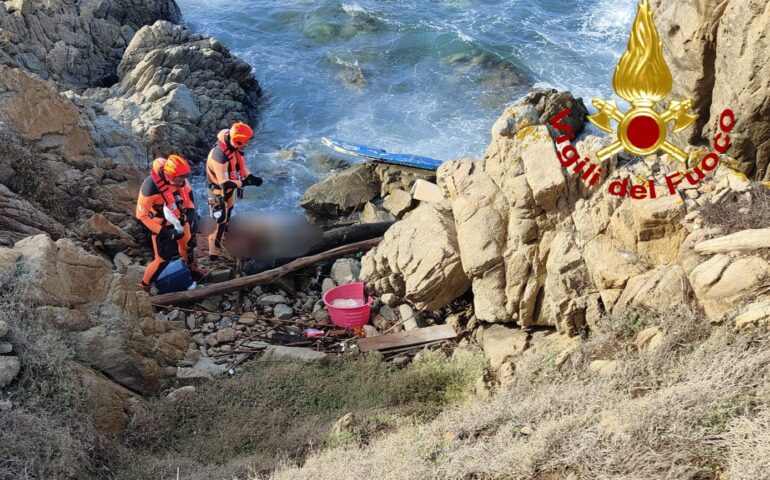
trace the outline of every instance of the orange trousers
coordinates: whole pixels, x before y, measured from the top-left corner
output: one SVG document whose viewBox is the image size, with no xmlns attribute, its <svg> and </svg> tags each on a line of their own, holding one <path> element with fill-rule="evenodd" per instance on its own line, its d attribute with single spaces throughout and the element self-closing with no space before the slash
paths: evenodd
<svg viewBox="0 0 770 480">
<path fill-rule="evenodd" d="M 227 228 L 227 224 L 229 221 L 234 207 L 235 197 L 234 191 L 230 191 L 229 197 L 226 196 L 225 207 L 225 212 L 222 213 L 225 215 L 225 221 L 217 225 L 217 229 L 211 234 L 209 235 L 208 239 L 209 255 L 221 255 L 222 241 Z M 220 190 L 215 190 L 214 193 L 216 193 Z"/>
<path fill-rule="evenodd" d="M 153 233 L 151 236 L 151 240 L 155 257 L 152 262 L 147 266 L 142 280 L 144 284 L 151 285 L 154 281 L 158 273 L 165 264 L 172 260 L 178 251 L 179 256 L 187 263 L 190 263 L 188 252 L 188 242 L 191 240 L 192 236 L 189 224 L 184 224 L 184 233 L 183 237 L 176 241 L 177 247 L 176 251 L 160 245 L 158 239 L 158 235 Z M 166 242 L 172 242 L 170 239 Z"/>
</svg>

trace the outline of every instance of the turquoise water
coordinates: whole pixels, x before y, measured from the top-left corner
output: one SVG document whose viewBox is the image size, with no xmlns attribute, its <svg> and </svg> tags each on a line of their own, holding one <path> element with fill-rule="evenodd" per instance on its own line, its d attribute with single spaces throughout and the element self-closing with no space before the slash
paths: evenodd
<svg viewBox="0 0 770 480">
<path fill-rule="evenodd" d="M 411 153 L 445 160 L 481 156 L 489 141 L 491 126 L 504 110 L 536 85 L 566 89 L 585 98 L 611 95 L 611 73 L 626 43 L 636 4 L 634 0 L 510 0 L 497 2 L 481 0 L 361 0 L 355 1 L 251 0 L 178 0 L 190 29 L 217 37 L 251 65 L 266 95 L 255 140 L 247 156 L 250 167 L 267 180 L 260 189 L 249 189 L 240 206 L 247 209 L 297 211 L 299 199 L 306 188 L 329 172 L 317 141 L 324 136 L 362 143 L 400 153 Z"/>
</svg>

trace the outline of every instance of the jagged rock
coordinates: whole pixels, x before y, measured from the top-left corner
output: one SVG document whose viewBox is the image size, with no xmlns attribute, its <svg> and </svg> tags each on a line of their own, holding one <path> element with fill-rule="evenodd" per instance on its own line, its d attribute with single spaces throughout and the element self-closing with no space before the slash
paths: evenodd
<svg viewBox="0 0 770 480">
<path fill-rule="evenodd" d="M 75 365 L 75 370 L 79 375 L 81 383 L 85 393 L 85 400 L 86 410 L 92 418 L 95 426 L 102 433 L 115 438 L 124 431 L 128 424 L 129 414 L 142 401 L 141 397 L 129 390 L 113 382 L 89 368 L 79 365 Z"/>
<path fill-rule="evenodd" d="M 344 433 L 344 432 L 353 428 L 358 424 L 357 419 L 353 413 L 347 413 L 335 422 L 331 429 L 331 434 L 334 436 L 338 436 Z"/>
<path fill-rule="evenodd" d="M 687 233 L 680 223 L 686 213 L 683 201 L 677 195 L 668 195 L 654 199 L 626 201 L 614 212 L 607 230 L 610 235 L 617 240 L 628 251 L 634 251 L 648 258 L 654 263 L 665 263 L 673 261 L 677 256 L 681 245 L 685 238 Z"/>
<path fill-rule="evenodd" d="M 372 325 L 367 325 L 363 326 L 365 337 L 372 337 L 380 335 L 380 334 L 377 328 Z"/>
<path fill-rule="evenodd" d="M 252 312 L 247 312 L 239 317 L 238 323 L 242 325 L 249 326 L 253 326 L 257 323 L 258 319 L 257 315 Z"/>
<path fill-rule="evenodd" d="M 117 272 L 124 274 L 127 272 L 129 266 L 133 263 L 130 257 L 122 252 L 120 252 L 115 255 L 113 259 L 113 263 Z"/>
<path fill-rule="evenodd" d="M 367 202 L 363 210 L 359 219 L 360 223 L 375 223 L 393 221 L 397 220 L 395 216 L 381 207 L 377 206 L 371 202 Z"/>
<path fill-rule="evenodd" d="M 69 239 L 60 239 L 55 243 L 46 235 L 30 236 L 16 243 L 14 250 L 24 258 L 30 277 L 35 280 L 26 284 L 27 288 L 23 295 L 28 300 L 51 306 L 70 307 L 101 300 L 106 297 L 110 283 L 101 280 L 111 277 L 111 268 L 102 258 L 88 254 L 81 250 Z"/>
<path fill-rule="evenodd" d="M 79 125 L 80 117 L 74 105 L 59 95 L 54 87 L 30 75 L 22 69 L 13 69 L 0 64 L 0 92 L 5 93 L 0 98 L 0 118 L 10 125 L 27 140 L 44 142 L 48 149 L 59 147 L 63 153 L 74 156 L 93 152 L 94 146 L 88 132 Z"/>
<path fill-rule="evenodd" d="M 325 293 L 324 294 L 331 289 L 337 286 L 337 285 L 334 280 L 328 277 L 327 277 L 323 279 L 322 284 L 322 293 Z"/>
<path fill-rule="evenodd" d="M 570 92 L 559 92 L 554 89 L 544 89 L 540 88 L 533 90 L 522 100 L 507 109 L 493 127 L 492 132 L 493 136 L 513 137 L 520 129 L 535 125 L 548 125 L 550 130 L 550 120 L 566 108 L 570 108 L 570 114 L 562 120 L 562 123 L 569 125 L 573 130 L 576 136 L 583 132 L 587 111 L 582 99 L 575 99 Z M 552 130 L 553 137 L 564 133 Z"/>
<path fill-rule="evenodd" d="M 384 293 L 380 298 L 381 301 L 386 305 L 390 307 L 395 307 L 398 301 L 397 297 L 394 294 L 390 293 Z"/>
<path fill-rule="evenodd" d="M 268 348 L 259 360 L 262 361 L 276 361 L 285 360 L 304 362 L 324 362 L 328 357 L 326 353 L 316 351 L 308 348 L 293 347 L 275 346 L 275 345 Z"/>
<path fill-rule="evenodd" d="M 589 365 L 589 370 L 602 376 L 609 376 L 617 372 L 620 368 L 620 362 L 616 360 L 593 360 Z"/>
<path fill-rule="evenodd" d="M 4 321 L 0 320 L 0 339 L 5 338 L 7 334 L 8 334 L 10 330 L 8 324 Z"/>
<path fill-rule="evenodd" d="M 667 312 L 674 305 L 687 305 L 691 299 L 691 291 L 689 282 L 682 268 L 677 265 L 670 265 L 661 267 L 630 279 L 614 308 L 613 312 L 621 312 L 631 307 L 639 307 L 661 313 Z"/>
<path fill-rule="evenodd" d="M 359 163 L 337 174 L 332 175 L 308 188 L 300 201 L 302 207 L 315 213 L 323 215 L 346 215 L 355 209 L 377 197 L 380 193 L 381 183 L 376 173 L 374 165 L 370 163 Z"/>
<path fill-rule="evenodd" d="M 139 248 L 132 237 L 119 227 L 110 222 L 105 216 L 99 213 L 94 213 L 85 224 L 80 228 L 79 232 L 82 238 L 90 240 L 92 242 L 99 242 L 103 246 L 103 250 L 112 255 L 116 254 L 130 248 Z"/>
<path fill-rule="evenodd" d="M 419 314 L 416 314 L 410 305 L 403 304 L 398 307 L 399 315 L 402 321 L 405 320 L 403 326 L 404 330 L 408 331 L 413 330 L 420 327 L 421 320 Z"/>
<path fill-rule="evenodd" d="M 342 285 L 353 282 L 357 282 L 359 280 L 360 270 L 360 263 L 353 259 L 346 259 L 344 258 L 336 260 L 332 266 L 330 275 L 332 280 L 338 285 Z"/>
<path fill-rule="evenodd" d="M 454 224 L 451 213 L 437 209 L 435 205 L 425 204 L 415 209 L 408 218 L 397 223 L 387 231 L 380 245 L 366 254 L 361 260 L 361 280 L 373 283 L 377 292 L 393 293 L 407 300 L 418 308 L 431 310 L 445 305 L 465 292 L 469 286 L 469 281 L 462 269 Z"/>
<path fill-rule="evenodd" d="M 226 371 L 226 365 L 218 365 L 213 358 L 205 357 L 199 360 L 193 367 L 187 368 L 181 367 L 177 369 L 177 378 L 181 383 L 190 384 L 198 384 L 204 382 L 213 380 L 213 377 L 222 374 Z"/>
<path fill-rule="evenodd" d="M 384 198 L 397 189 L 408 193 L 417 180 L 422 180 L 430 182 L 435 182 L 436 175 L 433 171 L 380 163 L 376 163 L 374 167 L 376 173 L 379 178 L 381 184 L 379 197 Z"/>
<path fill-rule="evenodd" d="M 16 377 L 20 373 L 21 365 L 19 358 L 15 356 L 0 356 L 0 388 L 3 388 L 10 384 Z"/>
<path fill-rule="evenodd" d="M 136 136 L 145 140 L 154 156 L 166 155 L 173 150 L 190 158 L 204 158 L 217 130 L 230 126 L 235 120 L 253 121 L 255 109 L 260 90 L 248 64 L 230 54 L 230 50 L 217 40 L 202 35 L 190 33 L 186 28 L 162 20 L 139 30 L 131 40 L 116 71 L 121 82 L 107 91 L 88 91 L 89 95 L 102 101 L 105 113 L 119 123 L 129 125 Z"/>
<path fill-rule="evenodd" d="M 66 236 L 65 226 L 88 219 L 88 213 L 99 212 L 109 219 L 120 218 L 125 225 L 116 225 L 116 229 L 133 224 L 128 217 L 135 207 L 135 185 L 129 186 L 129 181 L 136 181 L 141 174 L 138 170 L 119 166 L 113 161 L 94 157 L 94 145 L 88 131 L 80 125 L 79 113 L 75 106 L 61 95 L 50 85 L 19 69 L 13 69 L 0 65 L 0 144 L 0 185 L 1 212 L 2 214 L 0 240 L 4 245 L 9 245 L 25 236 L 46 232 L 56 239 Z M 133 243 L 128 236 L 122 235 L 122 241 Z"/>
<path fill-rule="evenodd" d="M 405 212 L 411 208 L 413 200 L 410 194 L 403 190 L 397 189 L 393 189 L 383 199 L 383 207 L 389 212 L 396 217 L 401 217 Z"/>
<path fill-rule="evenodd" d="M 146 293 L 137 291 L 136 283 L 129 278 L 113 272 L 104 260 L 77 247 L 69 239 L 61 239 L 55 242 L 44 234 L 20 240 L 11 251 L 25 266 L 26 274 L 18 276 L 20 299 L 32 307 L 48 326 L 61 330 L 69 339 L 74 347 L 76 359 L 104 373 L 121 385 L 144 394 L 152 395 L 161 392 L 166 382 L 162 365 L 169 365 L 182 358 L 190 341 L 189 332 L 168 332 L 168 323 L 154 317 L 153 308 Z"/>
<path fill-rule="evenodd" d="M 10 37 L 9 45 L 2 44 L 0 63 L 23 67 L 45 79 L 50 79 L 77 87 L 99 86 L 114 79 L 117 65 L 126 46 L 138 28 L 158 20 L 181 21 L 181 12 L 173 0 L 119 0 L 107 2 L 92 2 L 81 5 L 67 2 L 36 2 L 29 0 L 15 0 L 0 8 L 0 30 Z"/>
<path fill-rule="evenodd" d="M 11 246 L 20 240 L 28 236 L 47 233 L 57 239 L 66 236 L 66 230 L 61 224 L 46 214 L 26 199 L 12 192 L 4 185 L 0 184 L 0 246 Z"/>
<path fill-rule="evenodd" d="M 491 369 L 496 370 L 513 357 L 519 355 L 525 351 L 528 345 L 529 333 L 523 330 L 514 328 L 507 327 L 503 325 L 492 325 L 478 330 L 477 333 L 477 339 L 481 345 L 485 355 L 489 360 Z"/>
<path fill-rule="evenodd" d="M 566 183 L 556 151 L 546 126 L 541 126 L 524 128 L 516 134 L 522 162 L 525 172 L 525 178 L 530 187 L 536 204 L 546 210 L 552 210 L 556 206 L 556 202 L 565 187 Z"/>
</svg>

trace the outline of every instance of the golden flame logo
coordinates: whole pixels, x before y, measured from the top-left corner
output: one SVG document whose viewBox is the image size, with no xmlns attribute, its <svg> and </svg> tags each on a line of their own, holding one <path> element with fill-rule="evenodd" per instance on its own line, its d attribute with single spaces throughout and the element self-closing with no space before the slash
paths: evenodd
<svg viewBox="0 0 770 480">
<path fill-rule="evenodd" d="M 626 114 L 619 110 L 614 100 L 606 101 L 595 98 L 592 103 L 600 112 L 587 118 L 598 127 L 608 133 L 615 133 L 610 123 L 613 119 L 618 123 L 617 134 L 619 139 L 607 147 L 597 152 L 597 156 L 603 160 L 623 150 L 635 155 L 648 155 L 662 150 L 683 163 L 687 161 L 687 154 L 667 140 L 667 122 L 674 120 L 673 132 L 677 132 L 687 128 L 699 117 L 691 112 L 692 100 L 671 101 L 667 110 L 661 114 L 653 107 L 670 93 L 672 88 L 672 77 L 663 55 L 662 43 L 654 23 L 648 0 L 641 0 L 626 51 L 620 59 L 613 76 L 613 88 L 618 96 L 629 102 L 633 106 Z"/>
</svg>

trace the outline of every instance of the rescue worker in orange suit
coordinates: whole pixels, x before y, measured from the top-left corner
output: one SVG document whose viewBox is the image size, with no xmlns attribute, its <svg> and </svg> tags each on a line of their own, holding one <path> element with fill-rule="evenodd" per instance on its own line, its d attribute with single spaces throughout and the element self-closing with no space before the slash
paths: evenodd
<svg viewBox="0 0 770 480">
<path fill-rule="evenodd" d="M 210 198 L 211 212 L 218 224 L 215 232 L 210 235 L 208 240 L 210 259 L 215 261 L 221 253 L 222 241 L 234 207 L 236 191 L 241 196 L 243 187 L 250 186 L 258 186 L 262 185 L 262 179 L 251 174 L 246 166 L 243 152 L 253 136 L 253 131 L 246 123 L 237 122 L 229 129 L 221 130 L 217 136 L 217 142 L 208 155 L 206 168 Z"/>
<path fill-rule="evenodd" d="M 148 293 L 151 285 L 168 262 L 178 255 L 187 263 L 189 268 L 194 275 L 205 276 L 206 272 L 195 266 L 193 252 L 195 244 L 192 232 L 196 230 L 197 214 L 195 210 L 193 191 L 186 177 L 190 174 L 190 166 L 185 159 L 177 155 L 170 155 L 167 159 L 160 158 L 153 161 L 150 176 L 146 178 L 141 187 L 136 208 L 136 218 L 150 230 L 154 256 L 153 261 L 147 266 L 140 287 Z M 183 227 L 183 231 L 178 231 L 166 217 L 164 208 L 165 206 Z"/>
</svg>

